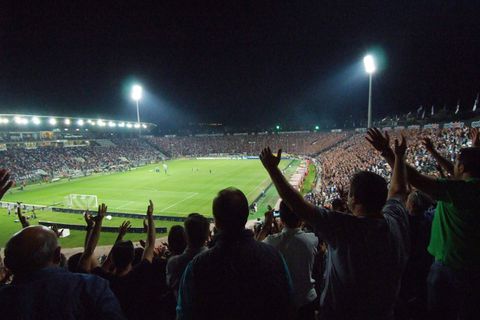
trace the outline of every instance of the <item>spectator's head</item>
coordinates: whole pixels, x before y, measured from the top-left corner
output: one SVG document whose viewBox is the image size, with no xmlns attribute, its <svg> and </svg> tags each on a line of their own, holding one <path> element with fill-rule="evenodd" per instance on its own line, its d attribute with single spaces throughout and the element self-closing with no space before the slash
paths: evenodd
<svg viewBox="0 0 480 320">
<path fill-rule="evenodd" d="M 248 201 L 245 195 L 238 189 L 231 187 L 226 189 L 221 190 L 214 199 L 212 209 L 216 227 L 220 230 L 230 232 L 236 232 L 244 229 L 249 214 Z"/>
<path fill-rule="evenodd" d="M 130 241 L 118 241 L 113 247 L 111 251 L 112 253 L 112 260 L 116 270 L 124 270 L 131 266 L 133 262 L 135 254 L 134 249 L 134 244 Z"/>
<path fill-rule="evenodd" d="M 61 260 L 61 254 L 56 235 L 53 231 L 43 226 L 30 226 L 25 228 L 13 235 L 7 243 L 5 250 L 5 265 L 14 275 L 19 274 L 24 274 L 47 267 L 58 266 Z"/>
<path fill-rule="evenodd" d="M 408 196 L 406 203 L 406 209 L 408 210 L 409 214 L 414 216 L 416 215 L 423 214 L 433 203 L 432 199 L 426 194 L 418 190 L 413 190 Z"/>
<path fill-rule="evenodd" d="M 386 180 L 379 175 L 372 172 L 364 171 L 360 171 L 351 178 L 348 200 L 348 205 L 351 211 L 355 215 L 362 215 L 366 216 L 379 214 L 386 202 L 388 191 Z"/>
<path fill-rule="evenodd" d="M 168 236 L 168 248 L 172 255 L 177 255 L 183 253 L 187 245 L 185 231 L 182 225 L 175 225 L 170 228 L 170 230 Z"/>
<path fill-rule="evenodd" d="M 134 259 L 132 263 L 132 266 L 136 266 L 137 265 L 142 261 L 143 254 L 144 252 L 144 248 L 140 247 L 136 247 L 134 250 Z"/>
<path fill-rule="evenodd" d="M 205 245 L 206 241 L 208 240 L 210 229 L 210 224 L 207 218 L 197 213 L 191 213 L 185 221 L 184 224 L 188 246 L 194 248 L 199 248 Z"/>
<path fill-rule="evenodd" d="M 83 253 L 82 251 L 71 256 L 70 257 L 67 262 L 67 265 L 68 271 L 73 272 L 75 273 L 79 271 L 78 266 L 81 257 Z"/>
<path fill-rule="evenodd" d="M 301 221 L 298 217 L 287 205 L 284 201 L 281 201 L 279 210 L 280 212 L 280 218 L 284 225 L 290 228 L 296 228 L 300 227 Z"/>
<path fill-rule="evenodd" d="M 331 204 L 332 208 L 332 210 L 341 212 L 345 212 L 347 211 L 346 202 L 339 198 L 337 198 L 333 200 Z"/>
<path fill-rule="evenodd" d="M 480 178 L 480 147 L 471 147 L 469 148 L 464 148 L 460 150 L 457 156 L 454 167 L 454 174 L 455 178 L 459 179 L 466 178 Z"/>
</svg>

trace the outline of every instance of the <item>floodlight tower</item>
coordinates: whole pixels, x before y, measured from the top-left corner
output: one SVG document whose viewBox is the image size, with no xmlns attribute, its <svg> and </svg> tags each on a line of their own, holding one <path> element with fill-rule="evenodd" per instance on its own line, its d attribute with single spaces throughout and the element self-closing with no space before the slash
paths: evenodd
<svg viewBox="0 0 480 320">
<path fill-rule="evenodd" d="M 371 103 L 372 95 L 372 76 L 373 74 L 376 70 L 375 62 L 373 56 L 369 54 L 370 55 L 366 55 L 363 59 L 363 61 L 365 68 L 365 70 L 369 76 L 369 86 L 368 107 L 368 120 L 367 127 L 370 128 L 372 127 L 372 107 Z"/>
<path fill-rule="evenodd" d="M 141 86 L 137 84 L 132 87 L 131 96 L 131 98 L 136 102 L 137 114 L 137 123 L 139 132 L 139 136 L 141 136 L 141 126 L 140 122 L 139 105 L 139 101 L 142 97 L 142 92 L 143 90 Z"/>
</svg>

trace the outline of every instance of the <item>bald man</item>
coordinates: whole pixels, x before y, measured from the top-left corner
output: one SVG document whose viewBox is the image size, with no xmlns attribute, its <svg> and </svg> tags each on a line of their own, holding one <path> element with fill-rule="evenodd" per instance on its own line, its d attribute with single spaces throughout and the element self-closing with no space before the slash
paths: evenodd
<svg viewBox="0 0 480 320">
<path fill-rule="evenodd" d="M 60 257 L 60 250 L 55 233 L 46 227 L 40 226 L 30 226 L 13 235 L 5 247 L 5 266 L 15 275 L 12 283 L 0 289 L 0 313 L 2 318 L 9 319 L 124 319 L 118 302 L 109 288 L 107 281 L 95 276 L 82 274 L 71 273 L 59 267 Z"/>
</svg>

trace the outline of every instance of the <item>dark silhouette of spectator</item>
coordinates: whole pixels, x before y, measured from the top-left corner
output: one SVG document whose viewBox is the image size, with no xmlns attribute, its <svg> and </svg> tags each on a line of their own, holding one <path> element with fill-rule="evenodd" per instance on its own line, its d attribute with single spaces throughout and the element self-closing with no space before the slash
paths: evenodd
<svg viewBox="0 0 480 320">
<path fill-rule="evenodd" d="M 313 270 L 315 259 L 317 253 L 318 239 L 313 233 L 306 233 L 300 228 L 302 222 L 283 201 L 280 204 L 280 218 L 284 226 L 280 233 L 267 236 L 263 242 L 273 246 L 281 252 L 285 259 L 291 275 L 293 288 L 293 302 L 296 309 L 296 319 L 315 319 L 315 308 L 314 301 L 317 296 L 315 288 L 315 282 L 312 277 Z"/>
<path fill-rule="evenodd" d="M 428 285 L 428 306 L 431 318 L 440 319 L 476 319 L 480 313 L 480 250 L 480 235 L 479 231 L 480 221 L 480 171 L 480 147 L 474 147 L 459 149 L 453 168 L 453 179 L 439 179 L 421 174 L 411 166 L 407 166 L 408 181 L 411 185 L 429 195 L 438 202 L 432 224 L 431 237 L 428 251 L 433 255 L 435 260 L 430 269 L 427 281 Z M 393 163 L 395 157 L 390 147 L 388 134 L 383 135 L 377 130 L 374 134 L 374 145 L 377 150 L 381 151 L 387 161 Z M 473 131 L 471 136 L 475 146 L 478 132 Z"/>
<path fill-rule="evenodd" d="M 262 150 L 261 159 L 283 201 L 300 217 L 315 226 L 316 230 L 328 245 L 325 288 L 321 298 L 322 319 L 394 319 L 394 308 L 400 286 L 400 281 L 408 256 L 408 229 L 407 214 L 403 204 L 406 194 L 405 160 L 406 142 L 403 138 L 401 145 L 396 140 L 395 162 L 392 166 L 393 173 L 390 188 L 382 177 L 372 172 L 359 172 L 352 177 L 349 190 L 348 203 L 352 215 L 335 212 L 320 207 L 316 207 L 304 199 L 299 192 L 290 185 L 278 168 L 281 157 L 281 150 L 274 156 L 269 148 Z"/>
<path fill-rule="evenodd" d="M 17 233 L 8 241 L 5 251 L 5 265 L 15 275 L 12 283 L 0 289 L 0 307 L 2 319 L 29 319 L 33 317 L 40 319 L 124 319 L 118 302 L 109 287 L 108 282 L 96 276 L 72 273 L 58 267 L 60 260 L 60 247 L 58 246 L 56 234 L 48 228 L 40 226 L 32 226 L 24 229 Z"/>
<path fill-rule="evenodd" d="M 185 269 L 190 261 L 199 254 L 207 250 L 206 243 L 208 239 L 210 230 L 210 224 L 207 218 L 197 213 L 191 213 L 184 222 L 185 231 L 187 240 L 187 246 L 185 250 L 182 254 L 171 257 L 168 261 L 166 268 L 166 275 L 167 283 L 174 291 L 177 296 L 179 283 Z"/>
<path fill-rule="evenodd" d="M 239 189 L 229 188 L 219 192 L 213 203 L 213 213 L 215 224 L 219 231 L 216 237 L 215 246 L 194 258 L 187 267 L 183 275 L 179 290 L 177 310 L 178 319 L 287 319 L 291 314 L 291 289 L 289 273 L 281 254 L 271 246 L 254 240 L 253 233 L 245 228 L 249 213 L 248 201 L 243 193 Z"/>
<path fill-rule="evenodd" d="M 168 236 L 168 242 L 169 256 L 173 256 L 178 255 L 183 253 L 187 246 L 187 243 L 185 231 L 184 227 L 179 225 L 175 225 L 170 228 Z"/>
</svg>

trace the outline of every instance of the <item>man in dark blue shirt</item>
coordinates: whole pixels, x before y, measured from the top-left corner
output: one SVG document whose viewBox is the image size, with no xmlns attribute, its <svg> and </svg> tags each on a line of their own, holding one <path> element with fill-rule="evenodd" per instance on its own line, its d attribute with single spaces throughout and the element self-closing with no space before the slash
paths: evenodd
<svg viewBox="0 0 480 320">
<path fill-rule="evenodd" d="M 123 315 L 117 300 L 110 289 L 107 281 L 96 276 L 72 273 L 58 267 L 60 260 L 60 250 L 55 233 L 49 229 L 42 226 L 32 226 L 24 229 L 17 233 L 9 240 L 5 249 L 5 266 L 15 275 L 12 284 L 0 288 L 0 312 L 2 319 L 124 319 Z"/>
<path fill-rule="evenodd" d="M 213 247 L 195 257 L 186 268 L 181 281 L 178 297 L 177 311 L 178 319 L 288 319 L 291 314 L 291 282 L 289 273 L 284 260 L 280 253 L 274 248 L 266 244 L 254 240 L 252 232 L 244 228 L 249 214 L 248 202 L 244 194 L 238 189 L 229 188 L 221 190 L 213 202 L 213 214 L 216 228 L 219 230 Z"/>
</svg>

